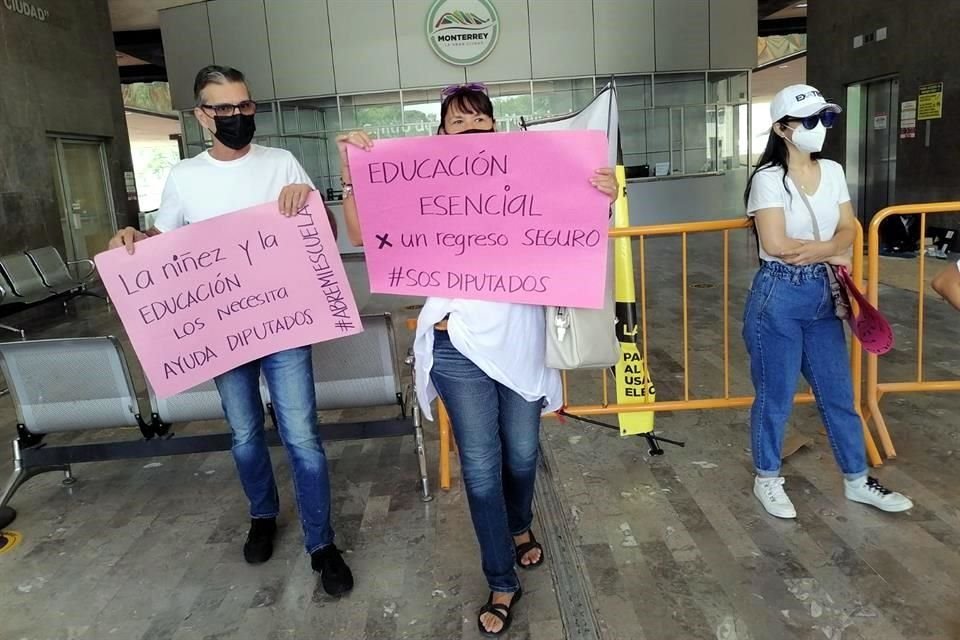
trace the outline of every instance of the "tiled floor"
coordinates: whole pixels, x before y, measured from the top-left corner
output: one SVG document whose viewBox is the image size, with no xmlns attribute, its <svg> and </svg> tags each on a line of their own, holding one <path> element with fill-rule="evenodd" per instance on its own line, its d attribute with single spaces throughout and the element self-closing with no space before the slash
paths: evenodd
<svg viewBox="0 0 960 640">
<path fill-rule="evenodd" d="M 841 480 L 813 409 L 797 408 L 793 428 L 812 437 L 815 443 L 790 457 L 784 469 L 800 517 L 793 523 L 768 518 L 753 498 L 745 410 L 658 415 L 657 429 L 688 444 L 651 459 L 644 441 L 573 421 L 545 421 L 543 441 L 545 464 L 538 496 L 540 538 L 559 553 L 545 569 L 521 575 L 526 593 L 510 638 L 553 640 L 571 638 L 767 640 L 792 639 L 869 640 L 960 639 L 960 492 L 960 404 L 956 395 L 890 396 L 883 405 L 900 456 L 876 471 L 884 482 L 914 497 L 918 507 L 906 515 L 886 515 L 843 500 Z M 303 553 L 282 450 L 273 451 L 285 507 L 277 554 L 266 566 L 248 567 L 239 553 L 246 527 L 245 506 L 228 453 L 77 466 L 77 484 L 62 488 L 56 473 L 32 479 L 13 499 L 21 515 L 12 528 L 24 535 L 19 547 L 0 557 L 0 640 L 123 639 L 445 639 L 477 637 L 474 612 L 486 596 L 469 518 L 454 466 L 454 489 L 425 504 L 416 495 L 416 468 L 409 438 L 328 444 L 338 536 L 358 579 L 351 596 L 336 602 L 323 595 Z M 648 245 L 651 366 L 661 400 L 681 397 L 683 390 L 677 243 L 668 240 Z M 691 396 L 702 397 L 723 391 L 721 329 L 718 242 L 691 242 L 691 363 Z M 928 307 L 927 375 L 944 378 L 960 375 L 960 315 L 932 299 Z M 749 238 L 734 237 L 730 325 L 733 393 L 750 393 L 737 322 L 750 273 Z M 898 350 L 883 360 L 884 376 L 913 374 L 915 307 L 909 293 L 888 287 L 882 302 L 898 333 Z M 37 335 L 92 335 L 120 329 L 94 301 L 83 301 L 78 317 L 43 320 Z M 372 297 L 363 290 L 359 263 L 353 266 L 359 304 L 367 311 L 394 310 L 403 344 L 410 338 L 401 326 L 417 301 Z M 0 440 L 13 438 L 10 399 L 0 398 Z M 573 389 L 574 402 L 597 397 L 597 388 L 586 375 Z M 430 469 L 436 485 L 436 430 L 428 424 Z M 586 602 L 587 615 L 571 618 L 570 611 Z M 10 459 L 1 459 L 0 474 L 9 473 Z M 222 426 L 186 425 L 186 432 Z"/>
</svg>

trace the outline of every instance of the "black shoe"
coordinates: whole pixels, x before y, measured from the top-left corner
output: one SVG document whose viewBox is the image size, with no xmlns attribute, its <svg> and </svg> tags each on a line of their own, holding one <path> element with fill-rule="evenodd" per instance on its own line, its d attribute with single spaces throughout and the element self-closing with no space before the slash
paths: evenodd
<svg viewBox="0 0 960 640">
<path fill-rule="evenodd" d="M 516 565 L 525 570 L 530 570 L 542 565 L 545 559 L 543 547 L 536 539 L 532 530 L 528 530 L 529 537 L 528 541 L 515 546 Z M 537 561 L 524 564 L 522 560 L 524 556 L 534 550 L 540 550 L 540 556 Z"/>
<path fill-rule="evenodd" d="M 480 610 L 477 618 L 478 628 L 481 634 L 485 637 L 497 637 L 506 634 L 510 627 L 512 621 L 513 607 L 521 598 L 523 594 L 522 588 L 519 588 L 513 595 L 509 604 L 493 604 L 493 592 L 491 592 L 487 602 Z M 500 629 L 496 631 L 487 631 L 481 620 L 483 614 L 491 614 L 500 620 L 502 625 Z"/>
<path fill-rule="evenodd" d="M 320 573 L 322 586 L 329 595 L 336 597 L 342 596 L 353 589 L 354 583 L 352 572 L 343 559 L 342 555 L 335 545 L 331 544 L 311 554 L 311 563 L 313 570 Z"/>
<path fill-rule="evenodd" d="M 251 526 L 243 549 L 245 561 L 250 564 L 258 564 L 266 562 L 271 558 L 273 551 L 273 542 L 276 532 L 276 518 L 253 518 L 251 522 Z"/>
</svg>

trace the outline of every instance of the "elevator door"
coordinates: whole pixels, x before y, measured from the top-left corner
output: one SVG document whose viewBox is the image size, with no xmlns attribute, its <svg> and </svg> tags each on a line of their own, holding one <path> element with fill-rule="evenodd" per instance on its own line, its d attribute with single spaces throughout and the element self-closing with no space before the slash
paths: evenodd
<svg viewBox="0 0 960 640">
<path fill-rule="evenodd" d="M 895 77 L 848 86 L 848 120 L 847 163 L 848 181 L 852 183 L 851 195 L 855 203 L 860 220 L 866 226 L 877 212 L 895 202 L 897 147 L 897 128 L 899 120 L 899 82 Z"/>
</svg>

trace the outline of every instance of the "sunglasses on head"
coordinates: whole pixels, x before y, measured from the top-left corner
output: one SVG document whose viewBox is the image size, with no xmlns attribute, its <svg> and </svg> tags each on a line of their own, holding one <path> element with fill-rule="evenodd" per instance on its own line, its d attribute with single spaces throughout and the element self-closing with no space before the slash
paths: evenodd
<svg viewBox="0 0 960 640">
<path fill-rule="evenodd" d="M 480 92 L 486 95 L 488 92 L 486 85 L 481 83 L 468 83 L 466 84 L 456 84 L 445 87 L 441 92 L 441 98 L 445 99 L 461 91 L 475 91 Z"/>
<path fill-rule="evenodd" d="M 839 118 L 839 113 L 829 110 L 825 110 L 818 113 L 802 118 L 789 118 L 794 121 L 799 121 L 805 129 L 812 130 L 821 122 L 826 129 L 832 128 Z"/>
</svg>

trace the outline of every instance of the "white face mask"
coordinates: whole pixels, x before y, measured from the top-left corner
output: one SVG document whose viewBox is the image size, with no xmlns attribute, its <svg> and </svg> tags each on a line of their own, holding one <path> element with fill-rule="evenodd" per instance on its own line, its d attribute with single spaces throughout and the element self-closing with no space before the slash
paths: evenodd
<svg viewBox="0 0 960 640">
<path fill-rule="evenodd" d="M 827 130 L 820 121 L 814 129 L 807 129 L 801 124 L 795 128 L 787 127 L 793 131 L 791 142 L 801 151 L 807 153 L 817 153 L 821 151 L 823 147 Z"/>
</svg>

